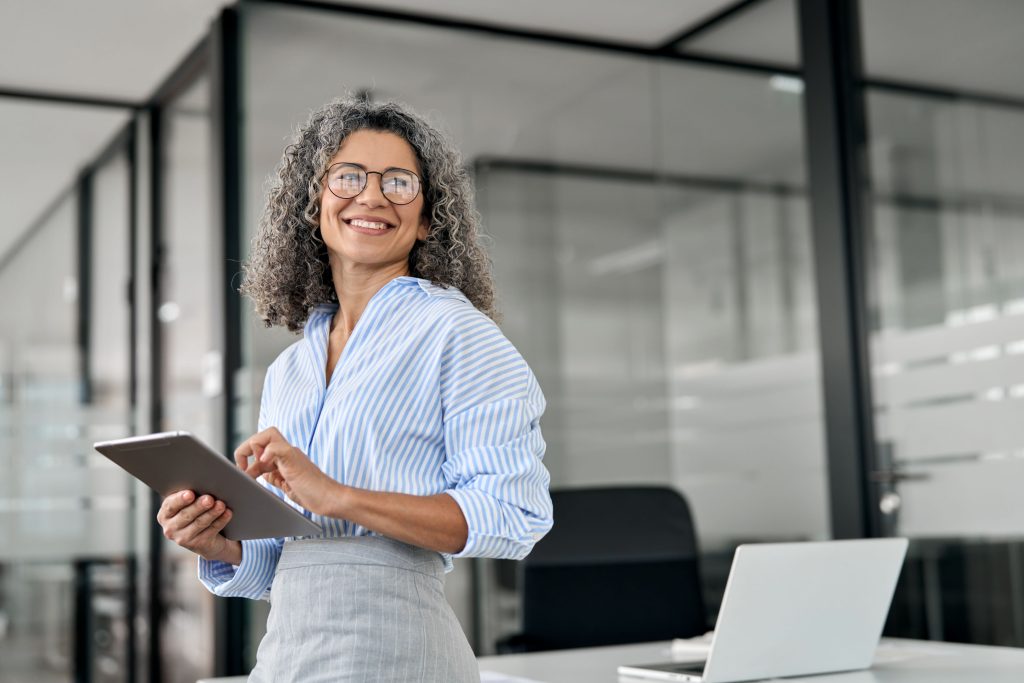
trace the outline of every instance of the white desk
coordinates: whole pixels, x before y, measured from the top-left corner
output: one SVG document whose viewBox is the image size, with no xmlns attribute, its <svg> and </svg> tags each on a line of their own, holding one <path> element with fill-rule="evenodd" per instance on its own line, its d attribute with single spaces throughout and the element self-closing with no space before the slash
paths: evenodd
<svg viewBox="0 0 1024 683">
<path fill-rule="evenodd" d="M 925 641 L 884 639 L 879 649 L 875 665 L 866 671 L 788 679 L 792 683 L 968 683 L 1024 683 L 1024 649 L 966 645 Z M 482 672 L 493 672 L 544 683 L 625 683 L 631 679 L 621 678 L 615 673 L 619 664 L 648 664 L 672 659 L 669 642 L 650 643 L 527 654 L 483 657 L 478 660 Z M 199 683 L 245 683 L 246 677 L 202 679 Z"/>
<path fill-rule="evenodd" d="M 867 671 L 786 679 L 793 683 L 978 683 L 1024 683 L 1024 649 L 953 644 L 927 641 L 884 639 L 879 649 L 874 667 Z M 479 658 L 480 671 L 499 673 L 545 683 L 624 683 L 635 679 L 621 678 L 615 673 L 619 664 L 646 664 L 673 660 L 669 642 L 661 642 Z"/>
</svg>

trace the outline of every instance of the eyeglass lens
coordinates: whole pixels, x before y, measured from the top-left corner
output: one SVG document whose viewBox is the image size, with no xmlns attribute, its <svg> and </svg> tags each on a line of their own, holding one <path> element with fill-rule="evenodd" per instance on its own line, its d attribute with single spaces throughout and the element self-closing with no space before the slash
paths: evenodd
<svg viewBox="0 0 1024 683">
<path fill-rule="evenodd" d="M 390 201 L 396 204 L 407 204 L 414 200 L 420 191 L 419 179 L 412 173 L 403 169 L 389 169 L 382 173 L 368 172 L 358 166 L 351 164 L 336 164 L 329 169 L 328 176 L 328 187 L 339 198 L 353 198 L 362 192 L 366 186 L 368 175 L 375 174 L 380 176 L 382 194 Z"/>
</svg>

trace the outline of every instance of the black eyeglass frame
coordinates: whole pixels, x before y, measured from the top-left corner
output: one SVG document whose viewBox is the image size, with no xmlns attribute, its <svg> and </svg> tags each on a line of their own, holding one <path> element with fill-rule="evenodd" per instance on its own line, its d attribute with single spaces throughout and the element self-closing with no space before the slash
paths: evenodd
<svg viewBox="0 0 1024 683">
<path fill-rule="evenodd" d="M 329 191 L 340 199 L 353 199 L 364 191 L 369 181 L 369 176 L 373 174 L 380 176 L 379 184 L 381 193 L 389 202 L 395 205 L 406 205 L 412 203 L 422 192 L 423 182 L 419 175 L 412 171 L 401 167 L 389 167 L 381 171 L 370 171 L 360 164 L 352 162 L 336 162 L 328 167 L 321 178 L 327 178 L 333 168 L 340 166 L 350 166 L 360 169 L 364 175 L 364 181 L 358 192 L 347 197 L 339 194 L 331 188 L 329 179 L 325 183 Z M 416 192 L 411 199 L 405 202 L 397 202 L 393 200 L 385 193 L 383 185 L 383 176 L 392 171 L 399 171 L 410 174 L 416 181 Z"/>
</svg>

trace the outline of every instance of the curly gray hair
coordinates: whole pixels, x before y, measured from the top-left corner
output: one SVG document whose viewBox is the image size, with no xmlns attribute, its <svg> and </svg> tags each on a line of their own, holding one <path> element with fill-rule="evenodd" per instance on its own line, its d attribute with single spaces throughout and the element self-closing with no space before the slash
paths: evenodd
<svg viewBox="0 0 1024 683">
<path fill-rule="evenodd" d="M 244 281 L 239 291 L 253 300 L 255 309 L 267 327 L 281 325 L 294 332 L 301 330 L 313 306 L 337 301 L 328 260 L 328 251 L 320 233 L 319 214 L 322 180 L 327 164 L 350 133 L 362 129 L 396 133 L 411 145 L 420 164 L 424 197 L 424 214 L 430 216 L 428 239 L 416 243 L 409 256 L 409 274 L 430 280 L 443 287 L 457 287 L 481 311 L 496 320 L 491 264 L 478 231 L 479 217 L 473 205 L 473 188 L 458 151 L 447 137 L 407 107 L 395 102 L 371 102 L 355 96 L 334 100 L 312 114 L 306 125 L 298 130 L 295 142 L 286 148 L 253 241 L 250 259 L 243 266 Z"/>
</svg>

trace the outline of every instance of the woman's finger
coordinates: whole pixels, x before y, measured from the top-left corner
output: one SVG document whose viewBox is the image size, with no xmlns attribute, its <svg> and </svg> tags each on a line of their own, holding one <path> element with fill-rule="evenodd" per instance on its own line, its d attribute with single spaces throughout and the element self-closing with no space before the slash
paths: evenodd
<svg viewBox="0 0 1024 683">
<path fill-rule="evenodd" d="M 175 516 L 182 509 L 194 500 L 195 494 L 190 490 L 183 490 L 171 494 L 164 498 L 158 511 L 157 516 L 157 521 L 162 525 L 167 521 Z"/>
<path fill-rule="evenodd" d="M 279 443 L 287 444 L 284 438 L 276 427 L 268 427 L 245 440 L 236 450 L 234 454 L 234 458 L 237 466 L 244 470 L 248 470 L 249 466 L 249 458 L 255 456 L 257 460 L 261 454 L 270 444 Z"/>
<path fill-rule="evenodd" d="M 266 473 L 280 468 L 280 461 L 288 456 L 292 450 L 291 446 L 283 442 L 274 442 L 266 446 L 254 460 L 247 471 L 254 478 Z"/>
<path fill-rule="evenodd" d="M 275 470 L 264 475 L 265 480 L 273 486 L 283 490 L 286 483 L 280 473 Z"/>
<path fill-rule="evenodd" d="M 262 450 L 257 459 L 262 462 L 272 462 L 283 454 L 284 450 L 276 443 L 270 443 L 264 448 Z"/>
<path fill-rule="evenodd" d="M 277 462 L 271 458 L 267 459 L 261 456 L 261 457 L 254 459 L 245 471 L 247 474 L 253 478 L 257 478 L 262 475 L 277 469 Z"/>
<path fill-rule="evenodd" d="M 244 442 L 234 451 L 234 459 L 238 467 L 244 470 L 247 469 L 249 462 L 249 457 L 253 455 L 253 437 L 251 437 Z"/>
<path fill-rule="evenodd" d="M 221 501 L 215 501 L 214 505 L 210 508 L 196 517 L 192 522 L 182 529 L 181 538 L 186 541 L 192 540 L 198 536 L 204 531 L 217 519 L 222 515 L 227 506 Z"/>
<path fill-rule="evenodd" d="M 226 508 L 200 535 L 201 537 L 205 538 L 214 536 L 220 533 L 232 519 L 233 515 L 232 510 Z"/>
<path fill-rule="evenodd" d="M 164 535 L 167 539 L 175 540 L 180 536 L 181 532 L 199 513 L 197 510 L 199 506 L 198 502 L 192 504 L 183 508 L 175 515 L 166 519 L 162 524 Z"/>
<path fill-rule="evenodd" d="M 214 506 L 215 502 L 214 498 L 209 495 L 201 496 L 191 504 L 181 509 L 169 522 L 173 522 L 179 530 L 185 528 L 201 515 Z"/>
<path fill-rule="evenodd" d="M 229 509 L 225 509 L 221 515 L 216 519 L 204 530 L 197 535 L 192 541 L 192 545 L 200 548 L 206 546 L 211 543 L 216 536 L 223 530 L 233 517 L 233 512 Z"/>
</svg>

